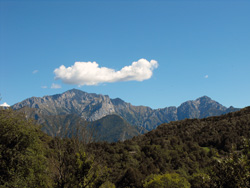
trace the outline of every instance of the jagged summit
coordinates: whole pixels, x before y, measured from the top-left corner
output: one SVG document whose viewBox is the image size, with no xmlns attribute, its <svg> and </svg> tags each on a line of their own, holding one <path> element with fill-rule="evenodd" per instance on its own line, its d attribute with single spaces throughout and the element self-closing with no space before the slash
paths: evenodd
<svg viewBox="0 0 250 188">
<path fill-rule="evenodd" d="M 73 88 L 73 89 L 68 90 L 61 94 L 69 95 L 71 94 L 78 95 L 97 95 L 99 94 L 92 93 L 88 93 L 79 89 L 77 89 Z"/>
<path fill-rule="evenodd" d="M 93 121 L 98 120 L 108 115 L 115 114 L 119 115 L 132 125 L 145 127 L 147 130 L 151 130 L 163 123 L 179 120 L 187 118 L 202 118 L 210 116 L 215 116 L 238 110 L 234 108 L 227 108 L 217 102 L 206 96 L 201 97 L 195 100 L 191 100 L 183 103 L 178 107 L 168 107 L 160 109 L 151 109 L 150 107 L 142 106 L 134 106 L 131 104 L 126 102 L 119 98 L 111 99 L 108 95 L 104 95 L 92 93 L 88 93 L 78 89 L 72 89 L 60 94 L 41 97 L 33 97 L 25 100 L 12 106 L 13 109 L 19 109 L 26 106 L 37 109 L 44 115 L 56 115 L 75 114 L 83 118 L 88 121 Z"/>
<path fill-rule="evenodd" d="M 211 98 L 205 95 L 203 96 L 198 98 L 194 101 L 206 102 L 209 101 L 213 101 Z"/>
<path fill-rule="evenodd" d="M 58 115 L 69 114 L 73 113 L 85 118 L 85 119 L 89 121 L 93 121 L 105 116 L 111 114 L 115 112 L 113 108 L 112 102 L 111 102 L 109 97 L 104 95 L 92 94 L 75 89 L 73 89 L 63 93 L 49 96 L 39 97 L 33 97 L 25 100 L 12 106 L 13 109 L 19 109 L 25 106 L 32 108 L 37 108 L 41 109 L 43 114 L 48 115 Z"/>
<path fill-rule="evenodd" d="M 78 89 L 72 88 L 74 89 L 71 89 L 63 93 L 72 92 L 76 92 L 85 93 L 87 93 L 83 91 Z"/>
<path fill-rule="evenodd" d="M 202 96 L 196 99 L 197 100 L 201 99 L 212 100 L 211 98 L 205 95 L 203 96 Z"/>
</svg>

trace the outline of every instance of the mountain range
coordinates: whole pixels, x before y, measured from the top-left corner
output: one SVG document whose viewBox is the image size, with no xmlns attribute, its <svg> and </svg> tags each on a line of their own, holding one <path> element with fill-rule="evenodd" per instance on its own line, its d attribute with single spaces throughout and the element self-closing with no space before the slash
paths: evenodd
<svg viewBox="0 0 250 188">
<path fill-rule="evenodd" d="M 22 111 L 26 114 L 27 118 L 35 118 L 42 126 L 42 130 L 50 135 L 54 135 L 61 134 L 62 132 L 70 134 L 77 124 L 87 124 L 92 126 L 97 132 L 99 140 L 113 141 L 124 140 L 145 132 L 152 130 L 161 124 L 184 119 L 203 118 L 211 116 L 216 116 L 239 110 L 238 108 L 230 107 L 228 108 L 206 96 L 201 97 L 195 100 L 191 100 L 183 103 L 178 107 L 175 106 L 157 109 L 153 109 L 145 106 L 135 106 L 126 102 L 119 98 L 113 99 L 106 95 L 97 94 L 84 92 L 76 89 L 72 89 L 63 93 L 50 96 L 38 97 L 32 97 L 27 99 L 12 106 L 13 109 Z"/>
</svg>

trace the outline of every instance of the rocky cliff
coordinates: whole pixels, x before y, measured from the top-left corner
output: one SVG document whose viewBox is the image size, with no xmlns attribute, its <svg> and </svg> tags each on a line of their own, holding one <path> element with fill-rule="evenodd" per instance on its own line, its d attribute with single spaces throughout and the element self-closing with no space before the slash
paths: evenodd
<svg viewBox="0 0 250 188">
<path fill-rule="evenodd" d="M 108 115 L 117 114 L 123 118 L 132 125 L 141 126 L 147 130 L 151 130 L 155 128 L 160 124 L 172 121 L 181 120 L 187 118 L 202 118 L 210 116 L 215 116 L 238 110 L 239 109 L 233 107 L 227 108 L 217 102 L 206 96 L 185 102 L 178 107 L 168 107 L 160 109 L 154 109 L 144 106 L 135 106 L 120 99 L 110 99 L 108 95 L 93 94 L 84 92 L 76 89 L 72 89 L 61 94 L 53 95 L 52 96 L 36 97 L 29 98 L 12 106 L 13 109 L 20 109 L 26 106 L 38 110 L 43 116 L 50 115 L 60 115 L 75 114 L 88 121 L 96 121 Z"/>
</svg>

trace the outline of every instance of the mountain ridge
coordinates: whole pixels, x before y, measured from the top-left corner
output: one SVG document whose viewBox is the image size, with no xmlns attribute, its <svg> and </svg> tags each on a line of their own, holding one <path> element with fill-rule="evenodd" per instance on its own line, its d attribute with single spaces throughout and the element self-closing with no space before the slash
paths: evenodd
<svg viewBox="0 0 250 188">
<path fill-rule="evenodd" d="M 33 97 L 23 100 L 23 101 L 12 106 L 14 110 L 20 109 L 26 106 L 33 108 L 38 109 L 41 114 L 46 115 L 55 115 L 76 114 L 88 121 L 96 121 L 108 115 L 117 114 L 126 120 L 129 124 L 145 128 L 149 131 L 156 128 L 160 124 L 184 119 L 187 118 L 202 118 L 210 116 L 215 116 L 239 110 L 239 109 L 233 107 L 227 108 L 217 102 L 206 96 L 203 96 L 195 100 L 190 100 L 183 103 L 177 107 L 173 106 L 164 108 L 155 109 L 145 106 L 135 106 L 126 102 L 119 98 L 112 99 L 107 95 L 89 93 L 76 89 L 72 89 L 60 94 L 41 97 Z"/>
</svg>

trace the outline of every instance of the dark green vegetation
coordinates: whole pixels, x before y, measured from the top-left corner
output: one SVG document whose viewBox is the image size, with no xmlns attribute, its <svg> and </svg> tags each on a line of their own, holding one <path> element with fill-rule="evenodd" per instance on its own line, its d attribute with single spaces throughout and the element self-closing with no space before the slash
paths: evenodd
<svg viewBox="0 0 250 188">
<path fill-rule="evenodd" d="M 111 182 L 106 181 L 106 176 L 108 175 L 108 171 L 106 167 L 94 161 L 93 157 L 85 152 L 85 143 L 79 140 L 77 134 L 76 137 L 69 139 L 53 138 L 48 136 L 40 130 L 38 126 L 27 120 L 22 115 L 11 110 L 0 110 L 0 187 L 20 188 L 55 187 L 61 188 L 66 187 L 98 187 L 105 183 L 106 184 Z"/>
<path fill-rule="evenodd" d="M 250 107 L 238 111 L 221 116 L 202 119 L 188 119 L 161 125 L 155 130 L 123 142 L 111 143 L 103 142 L 86 144 L 85 133 L 85 126 L 80 126 L 70 139 L 66 138 L 50 137 L 41 132 L 38 125 L 33 125 L 32 121 L 28 120 L 23 116 L 12 110 L 0 110 L 0 187 L 90 187 L 139 187 L 156 188 L 167 187 L 176 188 L 182 187 L 207 188 L 211 187 L 226 188 L 250 187 L 250 149 L 249 145 L 250 133 Z M 117 123 L 122 120 L 117 119 Z"/>
</svg>

